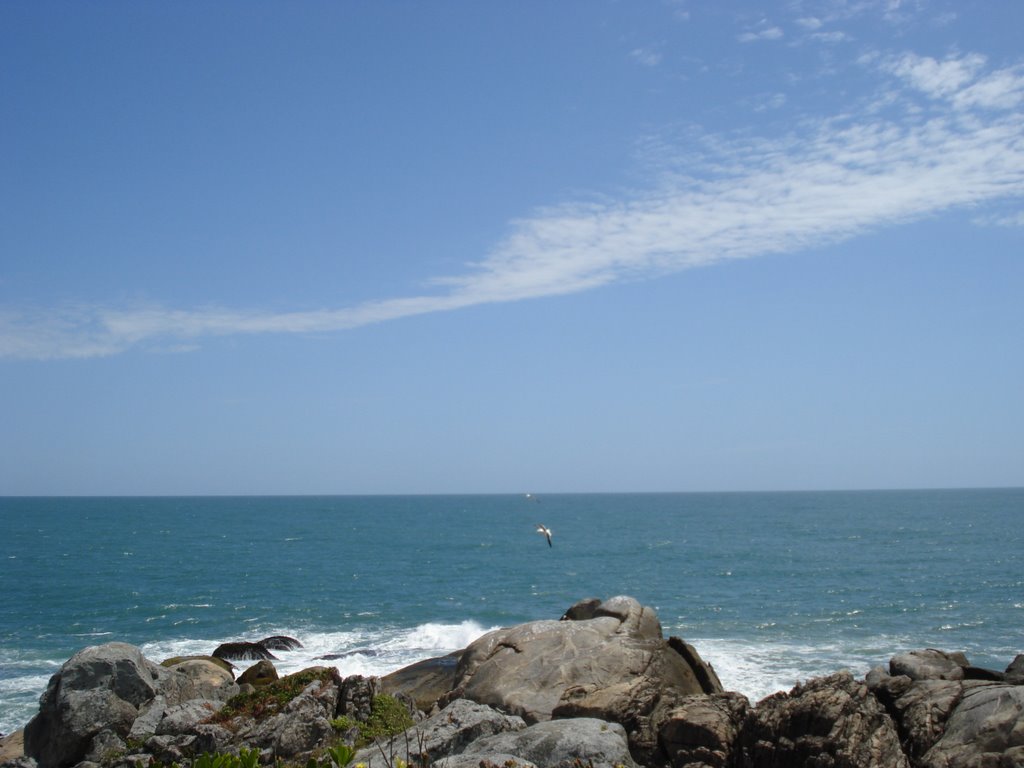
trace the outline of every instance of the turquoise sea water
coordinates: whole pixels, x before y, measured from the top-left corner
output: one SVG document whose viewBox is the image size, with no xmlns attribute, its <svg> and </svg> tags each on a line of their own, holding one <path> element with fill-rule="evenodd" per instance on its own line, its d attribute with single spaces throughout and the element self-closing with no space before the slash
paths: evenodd
<svg viewBox="0 0 1024 768">
<path fill-rule="evenodd" d="M 182 653 L 210 653 L 220 642 L 288 633 L 304 643 L 304 649 L 280 655 L 279 670 L 294 671 L 329 653 L 343 674 L 380 674 L 463 646 L 491 627 L 557 616 L 578 599 L 628 594 L 657 609 L 666 635 L 681 635 L 715 666 L 726 687 L 757 699 L 809 677 L 848 668 L 860 675 L 897 652 L 924 647 L 965 651 L 974 664 L 1002 669 L 1024 648 L 1024 489 L 944 491 L 577 495 L 515 496 L 114 498 L 0 498 L 0 733 L 20 728 L 34 713 L 47 680 L 71 654 L 88 645 L 116 640 L 138 644 L 154 660 Z M 553 548 L 533 529 L 540 521 L 554 530 Z"/>
</svg>

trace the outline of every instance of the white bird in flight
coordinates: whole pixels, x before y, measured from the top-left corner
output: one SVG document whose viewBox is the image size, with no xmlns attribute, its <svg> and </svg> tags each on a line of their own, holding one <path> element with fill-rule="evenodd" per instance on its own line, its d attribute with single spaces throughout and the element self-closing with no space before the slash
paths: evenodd
<svg viewBox="0 0 1024 768">
<path fill-rule="evenodd" d="M 543 534 L 546 538 L 550 548 L 552 545 L 552 531 L 547 527 L 542 524 L 538 524 L 536 530 L 537 532 Z"/>
</svg>

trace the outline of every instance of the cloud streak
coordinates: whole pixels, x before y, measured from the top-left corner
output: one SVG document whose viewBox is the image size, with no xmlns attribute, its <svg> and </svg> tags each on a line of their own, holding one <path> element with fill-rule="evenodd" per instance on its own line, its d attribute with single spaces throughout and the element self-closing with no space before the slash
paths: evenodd
<svg viewBox="0 0 1024 768">
<path fill-rule="evenodd" d="M 222 308 L 175 309 L 157 306 L 126 308 L 76 306 L 53 310 L 0 310 L 0 357 L 27 359 L 85 358 L 117 354 L 136 346 L 191 344 L 202 338 L 243 334 L 335 332 L 390 320 L 481 305 L 576 293 L 627 280 L 645 279 L 720 262 L 809 249 L 956 208 L 1024 195 L 1024 72 L 1018 67 L 987 72 L 984 58 L 970 54 L 939 61 L 909 53 L 899 57 L 867 56 L 860 62 L 888 79 L 887 116 L 821 118 L 786 137 L 732 140 L 711 134 L 696 135 L 699 154 L 691 148 L 684 162 L 667 154 L 659 160 L 661 178 L 654 189 L 624 193 L 615 199 L 572 203 L 541 210 L 512 223 L 510 234 L 479 261 L 467 265 L 464 273 L 436 278 L 424 295 L 380 300 L 345 308 L 276 313 Z"/>
</svg>

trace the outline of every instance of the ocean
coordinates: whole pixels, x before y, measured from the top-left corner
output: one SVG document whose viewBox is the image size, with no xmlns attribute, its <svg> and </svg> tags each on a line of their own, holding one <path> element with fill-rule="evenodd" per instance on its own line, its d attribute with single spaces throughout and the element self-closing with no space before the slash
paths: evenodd
<svg viewBox="0 0 1024 768">
<path fill-rule="evenodd" d="M 899 652 L 926 647 L 964 651 L 973 664 L 1002 670 L 1024 647 L 1024 489 L 852 492 L 496 495 L 480 496 L 53 498 L 0 498 L 0 734 L 23 727 L 35 712 L 49 677 L 75 652 L 88 645 L 120 640 L 138 645 L 150 659 L 211 652 L 221 642 L 285 634 L 299 639 L 302 649 L 277 653 L 282 674 L 316 664 L 334 664 L 343 675 L 387 673 L 412 662 L 461 648 L 488 630 L 530 620 L 557 618 L 580 598 L 630 595 L 657 610 L 665 635 L 680 635 L 713 665 L 726 688 L 744 693 L 753 701 L 817 675 L 849 669 L 859 676 Z M 539 522 L 553 529 L 553 547 L 534 529 Z"/>
</svg>

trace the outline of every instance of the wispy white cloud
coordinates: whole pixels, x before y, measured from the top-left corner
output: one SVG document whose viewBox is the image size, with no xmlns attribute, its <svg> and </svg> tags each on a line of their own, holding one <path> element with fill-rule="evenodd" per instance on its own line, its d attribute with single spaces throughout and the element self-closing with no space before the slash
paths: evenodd
<svg viewBox="0 0 1024 768">
<path fill-rule="evenodd" d="M 629 56 L 644 66 L 656 66 L 662 61 L 662 53 L 656 50 L 651 48 L 642 47 L 631 50 Z"/>
<path fill-rule="evenodd" d="M 900 56 L 893 56 L 882 59 L 880 67 L 903 79 L 913 87 L 933 97 L 946 97 L 959 93 L 976 78 L 986 63 L 986 57 L 976 54 L 948 58 L 942 61 L 912 53 L 907 53 Z"/>
<path fill-rule="evenodd" d="M 820 29 L 823 25 L 824 22 L 819 18 L 812 16 L 802 17 L 796 19 L 796 24 L 809 31 L 814 31 Z"/>
<path fill-rule="evenodd" d="M 783 31 L 780 27 L 774 26 L 762 26 L 760 28 L 742 33 L 737 36 L 737 40 L 742 43 L 746 43 L 758 41 L 781 39 L 784 35 Z"/>
<path fill-rule="evenodd" d="M 1024 113 L 1020 110 L 1024 75 L 1018 67 L 987 72 L 984 58 L 968 54 L 939 61 L 910 54 L 896 57 L 870 56 L 863 63 L 884 78 L 877 89 L 887 97 L 885 110 L 806 121 L 785 138 L 734 138 L 708 133 L 689 134 L 685 155 L 671 141 L 651 142 L 655 173 L 650 188 L 589 202 L 573 202 L 537 211 L 511 223 L 510 233 L 487 254 L 458 274 L 437 278 L 422 295 L 387 299 L 349 307 L 289 312 L 248 311 L 219 307 L 183 309 L 160 306 L 112 307 L 78 306 L 55 309 L 10 309 L 0 312 L 0 358 L 84 358 L 116 354 L 133 347 L 165 349 L 191 345 L 209 337 L 243 334 L 334 332 L 389 320 L 480 305 L 567 294 L 722 262 L 817 247 L 876 229 L 990 201 L 1012 201 L 1024 195 Z"/>
<path fill-rule="evenodd" d="M 979 216 L 974 219 L 975 223 L 982 226 L 1017 227 L 1024 227 L 1024 211 L 1020 211 L 1012 214 L 991 215 Z"/>
<path fill-rule="evenodd" d="M 780 109 L 786 104 L 787 100 L 786 94 L 779 92 L 759 95 L 752 100 L 752 107 L 755 112 L 762 112 Z"/>
<path fill-rule="evenodd" d="M 908 53 L 901 56 L 881 58 L 880 65 L 883 69 L 905 80 L 908 84 L 933 98 L 949 100 L 957 109 L 968 110 L 977 108 L 1006 110 L 1016 108 L 1024 103 L 1024 66 L 1014 66 L 990 72 L 984 72 L 987 61 L 985 57 L 977 54 L 950 56 L 943 60 Z"/>
<path fill-rule="evenodd" d="M 836 30 L 835 31 L 817 32 L 807 35 L 811 40 L 824 43 L 831 44 L 846 42 L 852 39 L 850 35 L 842 31 Z"/>
</svg>

